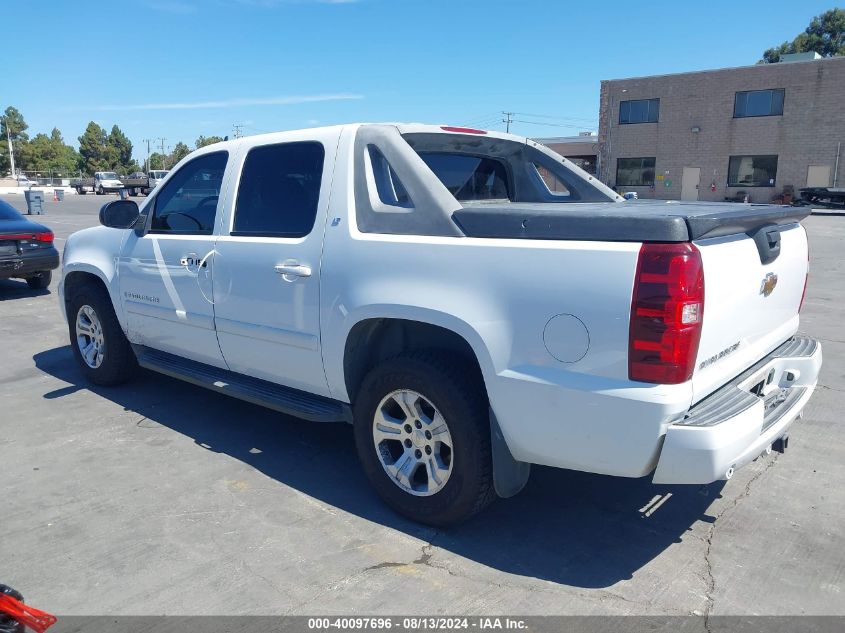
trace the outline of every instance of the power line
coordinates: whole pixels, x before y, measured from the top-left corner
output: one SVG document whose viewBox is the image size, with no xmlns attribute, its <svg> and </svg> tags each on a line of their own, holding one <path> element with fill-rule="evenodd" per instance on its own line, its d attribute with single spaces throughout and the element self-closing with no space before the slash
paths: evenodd
<svg viewBox="0 0 845 633">
<path fill-rule="evenodd" d="M 514 112 L 513 114 L 524 116 L 527 116 L 535 118 L 542 118 L 562 120 L 569 121 L 574 121 L 597 122 L 597 118 L 587 118 L 577 117 L 563 116 L 551 115 L 535 114 L 523 112 Z"/>
<path fill-rule="evenodd" d="M 250 130 L 252 130 L 259 133 L 264 134 L 270 133 L 269 131 L 262 129 L 256 128 L 252 126 L 248 125 L 241 125 L 241 127 Z"/>
<path fill-rule="evenodd" d="M 499 122 L 501 116 L 500 112 L 496 111 L 478 115 L 479 116 L 469 117 L 464 120 L 466 125 L 470 126 L 487 124 L 490 120 L 494 120 L 497 122 Z"/>
<path fill-rule="evenodd" d="M 475 120 L 471 122 L 467 122 L 465 125 L 468 127 L 481 128 L 491 128 L 501 123 L 502 121 L 500 115 L 498 116 L 492 117 L 482 120 Z"/>
<path fill-rule="evenodd" d="M 558 127 L 580 129 L 580 130 L 589 129 L 594 130 L 597 128 L 594 126 L 588 126 L 576 124 L 554 123 L 550 123 L 517 119 L 514 119 L 513 122 L 550 127 Z"/>
</svg>

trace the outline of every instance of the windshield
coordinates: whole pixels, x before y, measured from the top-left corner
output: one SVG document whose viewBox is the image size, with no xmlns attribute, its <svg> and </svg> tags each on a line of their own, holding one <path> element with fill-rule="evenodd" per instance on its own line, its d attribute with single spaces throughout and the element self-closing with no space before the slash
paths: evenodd
<svg viewBox="0 0 845 633">
<path fill-rule="evenodd" d="M 155 179 L 162 179 L 167 175 L 168 171 L 151 171 L 149 176 Z"/>
<path fill-rule="evenodd" d="M 4 201 L 0 200 L 0 220 L 19 220 L 23 219 L 21 215 L 8 203 Z"/>
<path fill-rule="evenodd" d="M 117 174 L 114 172 L 104 172 L 100 174 L 100 179 L 105 180 L 117 180 L 118 178 Z"/>
</svg>

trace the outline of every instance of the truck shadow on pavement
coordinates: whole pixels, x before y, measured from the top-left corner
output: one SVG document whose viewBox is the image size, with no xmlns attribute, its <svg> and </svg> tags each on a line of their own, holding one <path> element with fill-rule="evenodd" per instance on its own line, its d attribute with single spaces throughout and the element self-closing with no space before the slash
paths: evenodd
<svg viewBox="0 0 845 633">
<path fill-rule="evenodd" d="M 515 498 L 497 501 L 481 515 L 460 526 L 440 530 L 416 524 L 396 515 L 379 500 L 358 465 L 350 425 L 310 423 L 292 418 L 144 370 L 129 385 L 102 389 L 87 383 L 76 366 L 69 345 L 34 355 L 35 366 L 69 385 L 44 394 L 44 398 L 58 400 L 79 390 L 88 390 L 146 418 L 143 424 L 156 423 L 193 439 L 199 450 L 208 450 L 234 457 L 278 482 L 349 513 L 427 541 L 438 547 L 497 570 L 583 588 L 604 588 L 628 578 L 675 543 L 699 521 L 712 522 L 706 511 L 720 493 L 724 483 L 711 484 L 705 492 L 694 486 L 655 486 L 646 478 L 630 480 L 534 466 L 527 488 Z"/>
</svg>

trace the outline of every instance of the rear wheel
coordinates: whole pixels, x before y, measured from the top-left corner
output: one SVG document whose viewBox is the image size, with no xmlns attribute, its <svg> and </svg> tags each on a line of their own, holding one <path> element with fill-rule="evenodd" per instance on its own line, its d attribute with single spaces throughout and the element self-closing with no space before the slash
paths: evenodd
<svg viewBox="0 0 845 633">
<path fill-rule="evenodd" d="M 437 526 L 460 522 L 480 511 L 494 499 L 488 406 L 482 382 L 461 358 L 445 352 L 429 350 L 403 354 L 378 365 L 364 379 L 354 408 L 356 448 L 366 474 L 380 496 L 396 511 L 416 521 Z"/>
<path fill-rule="evenodd" d="M 47 288 L 51 282 L 52 275 L 52 271 L 40 271 L 37 275 L 26 279 L 29 288 L 35 290 L 42 290 Z"/>
<path fill-rule="evenodd" d="M 75 290 L 73 295 L 68 299 L 67 312 L 68 316 L 70 340 L 74 355 L 83 373 L 92 383 L 105 386 L 116 385 L 124 382 L 132 376 L 137 367 L 137 361 L 129 343 L 117 319 L 109 296 L 105 289 L 92 283 L 86 284 Z"/>
</svg>

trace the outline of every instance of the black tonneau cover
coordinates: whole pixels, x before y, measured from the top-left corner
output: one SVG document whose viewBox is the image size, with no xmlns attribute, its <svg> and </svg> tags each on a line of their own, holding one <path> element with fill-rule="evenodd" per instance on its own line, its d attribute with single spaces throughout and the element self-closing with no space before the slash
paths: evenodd
<svg viewBox="0 0 845 633">
<path fill-rule="evenodd" d="M 637 200 L 635 201 L 599 203 L 516 203 L 498 202 L 464 203 L 464 208 L 455 211 L 452 217 L 465 234 L 470 237 L 565 240 L 646 242 L 684 242 L 699 239 L 751 232 L 764 225 L 797 223 L 810 214 L 810 208 L 756 204 Z"/>
</svg>

